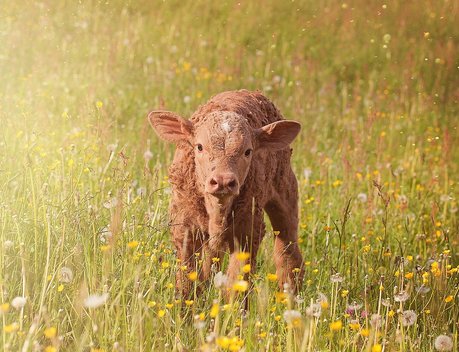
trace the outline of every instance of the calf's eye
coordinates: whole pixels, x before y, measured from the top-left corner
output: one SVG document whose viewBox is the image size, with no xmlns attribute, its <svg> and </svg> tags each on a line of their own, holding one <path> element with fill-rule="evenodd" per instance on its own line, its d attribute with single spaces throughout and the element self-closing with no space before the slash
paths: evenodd
<svg viewBox="0 0 459 352">
<path fill-rule="evenodd" d="M 203 147 L 202 144 L 197 144 L 197 149 L 200 153 L 201 152 L 203 151 Z"/>
<path fill-rule="evenodd" d="M 244 154 L 247 158 L 248 157 L 251 155 L 252 151 L 252 149 L 247 149 Z"/>
</svg>

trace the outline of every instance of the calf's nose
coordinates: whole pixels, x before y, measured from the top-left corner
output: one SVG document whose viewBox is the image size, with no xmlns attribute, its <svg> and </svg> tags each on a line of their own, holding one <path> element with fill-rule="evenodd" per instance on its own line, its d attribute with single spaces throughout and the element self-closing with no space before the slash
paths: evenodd
<svg viewBox="0 0 459 352">
<path fill-rule="evenodd" d="M 225 194 L 236 195 L 239 191 L 239 184 L 234 173 L 219 173 L 219 174 L 215 174 L 211 176 L 208 180 L 207 185 L 207 189 L 209 193 L 214 195 Z"/>
</svg>

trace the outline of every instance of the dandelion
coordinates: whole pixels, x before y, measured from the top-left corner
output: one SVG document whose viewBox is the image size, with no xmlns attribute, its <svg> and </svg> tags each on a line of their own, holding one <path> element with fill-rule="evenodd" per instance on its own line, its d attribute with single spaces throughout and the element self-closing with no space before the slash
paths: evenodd
<svg viewBox="0 0 459 352">
<path fill-rule="evenodd" d="M 49 327 L 44 330 L 44 336 L 49 339 L 53 339 L 56 335 L 57 334 L 57 330 L 56 327 Z"/>
<path fill-rule="evenodd" d="M 217 289 L 220 289 L 227 285 L 228 279 L 227 275 L 223 274 L 220 270 L 220 272 L 216 273 L 214 277 L 214 284 Z"/>
<path fill-rule="evenodd" d="M 362 203 L 366 203 L 367 201 L 367 195 L 364 193 L 360 193 L 357 195 L 357 199 Z"/>
<path fill-rule="evenodd" d="M 128 248 L 132 249 L 136 248 L 139 244 L 139 242 L 135 240 L 128 242 L 127 245 Z"/>
<path fill-rule="evenodd" d="M 9 303 L 3 303 L 1 304 L 0 305 L 0 313 L 7 313 L 9 311 L 10 305 Z"/>
<path fill-rule="evenodd" d="M 452 295 L 448 295 L 450 296 L 445 297 L 444 301 L 447 303 L 451 302 L 452 301 L 454 297 Z"/>
<path fill-rule="evenodd" d="M 158 317 L 161 318 L 165 316 L 166 312 L 165 310 L 159 310 L 157 314 Z"/>
<path fill-rule="evenodd" d="M 240 252 L 236 254 L 236 258 L 240 261 L 245 261 L 250 258 L 250 253 L 246 252 Z"/>
<path fill-rule="evenodd" d="M 360 324 L 359 324 L 358 320 L 351 320 L 349 324 L 349 327 L 353 330 L 358 330 L 360 328 Z"/>
<path fill-rule="evenodd" d="M 18 296 L 14 298 L 13 299 L 11 303 L 11 307 L 12 306 L 16 309 L 20 309 L 24 307 L 27 301 L 27 299 L 26 297 Z"/>
<path fill-rule="evenodd" d="M 284 310 L 283 317 L 284 319 L 287 323 L 288 324 L 292 326 L 299 326 L 301 322 L 302 317 L 300 312 L 295 310 L 286 310 L 285 312 Z"/>
<path fill-rule="evenodd" d="M 331 276 L 330 281 L 333 283 L 339 283 L 343 282 L 344 278 L 342 277 L 340 273 L 336 273 L 332 275 Z"/>
<path fill-rule="evenodd" d="M 143 155 L 143 156 L 146 162 L 147 161 L 148 161 L 152 159 L 153 158 L 153 154 L 150 150 L 146 150 Z"/>
<path fill-rule="evenodd" d="M 394 300 L 397 302 L 405 302 L 409 297 L 409 293 L 403 290 L 394 295 Z"/>
<path fill-rule="evenodd" d="M 248 282 L 244 280 L 237 280 L 233 285 L 233 290 L 237 292 L 243 292 L 247 291 L 248 287 Z"/>
<path fill-rule="evenodd" d="M 372 346 L 371 352 L 381 352 L 382 350 L 382 345 L 380 344 L 376 344 Z"/>
<path fill-rule="evenodd" d="M 70 268 L 66 267 L 61 267 L 60 271 L 59 272 L 59 281 L 65 283 L 69 283 L 73 281 L 73 272 Z"/>
<path fill-rule="evenodd" d="M 193 272 L 188 273 L 188 275 L 187 275 L 189 279 L 189 280 L 194 281 L 196 281 L 198 276 L 198 273 L 195 271 L 191 271 Z"/>
<path fill-rule="evenodd" d="M 381 327 L 381 325 L 382 319 L 380 314 L 372 314 L 370 318 L 370 323 L 372 327 L 377 328 Z"/>
<path fill-rule="evenodd" d="M 435 349 L 438 351 L 452 351 L 453 347 L 453 341 L 451 337 L 446 335 L 440 335 L 436 337 L 434 344 Z"/>
<path fill-rule="evenodd" d="M 217 302 L 214 302 L 210 310 L 210 313 L 209 314 L 211 318 L 215 318 L 218 314 L 219 312 L 219 306 Z"/>
<path fill-rule="evenodd" d="M 403 326 L 411 326 L 416 323 L 417 319 L 417 314 L 412 310 L 407 310 L 402 313 L 401 322 Z"/>
<path fill-rule="evenodd" d="M 195 315 L 194 318 L 194 327 L 199 330 L 203 329 L 205 326 L 204 315 L 202 312 L 201 314 Z"/>
<path fill-rule="evenodd" d="M 341 330 L 343 325 L 341 320 L 336 320 L 338 321 L 335 321 L 329 324 L 330 330 L 333 331 L 337 331 Z"/>
<path fill-rule="evenodd" d="M 194 302 L 193 300 L 185 300 L 185 304 L 188 306 L 192 306 Z"/>
<path fill-rule="evenodd" d="M 83 304 L 84 302 L 84 307 L 89 308 L 97 308 L 105 304 L 108 299 L 109 295 L 108 293 L 103 293 L 102 295 L 94 294 L 92 294 L 85 298 Z"/>
<path fill-rule="evenodd" d="M 110 199 L 103 203 L 103 206 L 108 209 L 111 209 L 117 206 L 118 205 L 118 201 L 117 198 L 114 197 Z"/>
<path fill-rule="evenodd" d="M 241 268 L 243 269 L 241 269 L 243 273 L 249 273 L 251 269 L 251 265 L 250 264 L 246 264 Z"/>
<path fill-rule="evenodd" d="M 266 277 L 268 281 L 274 282 L 277 281 L 278 277 L 276 274 L 268 273 Z"/>
<path fill-rule="evenodd" d="M 6 333 L 11 333 L 15 332 L 19 330 L 19 324 L 16 322 L 14 322 L 14 323 L 6 325 L 4 327 L 3 331 Z"/>
</svg>

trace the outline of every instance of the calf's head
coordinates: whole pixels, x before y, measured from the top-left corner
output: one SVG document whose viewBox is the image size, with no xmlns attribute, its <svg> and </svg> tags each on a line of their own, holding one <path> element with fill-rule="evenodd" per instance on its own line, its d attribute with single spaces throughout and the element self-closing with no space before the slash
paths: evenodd
<svg viewBox="0 0 459 352">
<path fill-rule="evenodd" d="M 194 148 L 194 158 L 197 183 L 206 198 L 214 198 L 219 204 L 228 204 L 237 196 L 247 177 L 252 161 L 257 155 L 260 150 L 276 151 L 287 147 L 294 139 L 300 131 L 300 124 L 294 121 L 283 120 L 275 122 L 258 129 L 251 128 L 247 120 L 234 112 L 222 111 L 213 112 L 205 116 L 196 123 L 186 120 L 174 113 L 165 111 L 154 111 L 149 114 L 148 118 L 153 128 L 162 139 L 172 142 L 187 142 Z"/>
</svg>

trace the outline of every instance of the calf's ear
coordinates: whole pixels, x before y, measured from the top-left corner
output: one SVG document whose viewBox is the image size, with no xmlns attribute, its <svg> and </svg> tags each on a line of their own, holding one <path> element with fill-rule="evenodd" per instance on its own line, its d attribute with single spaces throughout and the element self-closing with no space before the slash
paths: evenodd
<svg viewBox="0 0 459 352">
<path fill-rule="evenodd" d="M 288 120 L 282 120 L 267 125 L 255 131 L 256 140 L 258 148 L 267 150 L 274 151 L 286 148 L 295 138 L 298 134 L 300 132 L 301 126 L 299 122 Z"/>
<path fill-rule="evenodd" d="M 160 138 L 166 141 L 175 142 L 181 141 L 188 140 L 192 137 L 193 133 L 193 125 L 191 121 L 187 120 L 172 112 L 166 111 L 153 111 L 148 114 L 148 119 L 151 125 Z"/>
</svg>

